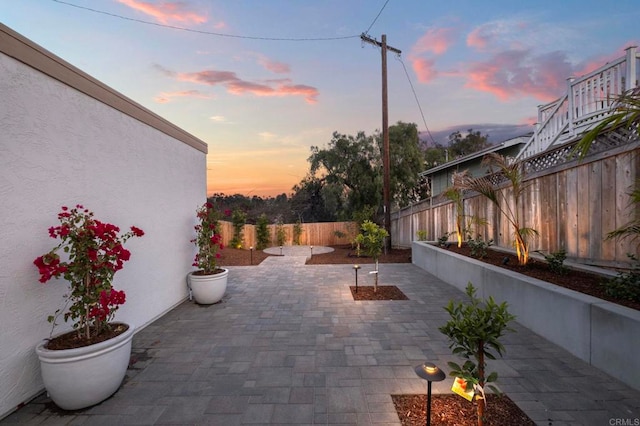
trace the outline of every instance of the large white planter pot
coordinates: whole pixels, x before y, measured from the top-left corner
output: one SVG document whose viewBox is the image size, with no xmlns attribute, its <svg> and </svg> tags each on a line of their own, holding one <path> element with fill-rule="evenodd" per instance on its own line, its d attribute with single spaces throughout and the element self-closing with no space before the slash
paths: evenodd
<svg viewBox="0 0 640 426">
<path fill-rule="evenodd" d="M 226 290 L 229 270 L 222 268 L 224 272 L 210 275 L 198 275 L 190 272 L 188 275 L 189 286 L 196 303 L 201 304 L 211 304 L 219 302 L 224 295 Z"/>
<path fill-rule="evenodd" d="M 76 410 L 94 405 L 106 399 L 116 392 L 125 377 L 131 354 L 131 346 L 134 329 L 130 324 L 128 330 L 113 339 L 84 347 L 74 349 L 50 350 L 45 348 L 46 340 L 36 347 L 36 352 L 40 360 L 42 378 L 46 389 L 50 397 L 57 406 L 66 410 Z"/>
</svg>

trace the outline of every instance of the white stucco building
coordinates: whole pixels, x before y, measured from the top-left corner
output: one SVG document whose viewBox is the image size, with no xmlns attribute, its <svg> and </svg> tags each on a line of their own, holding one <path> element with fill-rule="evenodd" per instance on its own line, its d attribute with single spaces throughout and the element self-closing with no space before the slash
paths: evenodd
<svg viewBox="0 0 640 426">
<path fill-rule="evenodd" d="M 67 288 L 65 280 L 53 280 L 44 285 L 39 283 L 33 260 L 53 247 L 56 242 L 48 237 L 47 228 L 57 225 L 57 215 L 62 205 L 82 204 L 93 211 L 98 219 L 118 225 L 126 231 L 133 224 L 145 231 L 145 237 L 133 239 L 126 244 L 133 257 L 115 277 L 115 287 L 126 291 L 127 301 L 117 313 L 116 319 L 132 324 L 140 329 L 184 300 L 187 295 L 185 276 L 191 268 L 195 247 L 190 243 L 196 208 L 206 200 L 206 144 L 6 27 L 0 25 L 0 419 L 41 392 L 43 388 L 34 346 L 52 331 L 45 318 L 63 305 L 62 296 Z M 64 325 L 55 332 L 66 331 Z"/>
</svg>

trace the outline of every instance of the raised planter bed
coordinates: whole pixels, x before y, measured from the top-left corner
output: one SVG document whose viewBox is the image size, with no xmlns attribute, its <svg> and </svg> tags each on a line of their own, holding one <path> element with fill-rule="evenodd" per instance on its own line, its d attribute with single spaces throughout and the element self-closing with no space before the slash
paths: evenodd
<svg viewBox="0 0 640 426">
<path fill-rule="evenodd" d="M 638 354 L 640 338 L 640 312 L 609 302 L 476 260 L 437 247 L 429 242 L 412 242 L 412 263 L 448 283 L 463 291 L 469 281 L 478 289 L 478 297 L 487 298 L 491 296 L 499 302 L 506 301 L 519 323 L 585 361 L 636 389 L 640 389 L 640 358 Z"/>
</svg>

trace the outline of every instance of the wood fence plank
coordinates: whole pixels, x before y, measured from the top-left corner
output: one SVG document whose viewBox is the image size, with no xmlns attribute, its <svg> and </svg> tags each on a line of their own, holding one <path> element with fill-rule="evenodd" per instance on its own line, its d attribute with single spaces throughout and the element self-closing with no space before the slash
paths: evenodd
<svg viewBox="0 0 640 426">
<path fill-rule="evenodd" d="M 601 246 L 601 258 L 606 261 L 615 261 L 616 257 L 616 242 L 610 239 L 606 239 L 606 234 L 615 229 L 616 219 L 615 215 L 616 205 L 616 195 L 617 191 L 616 184 L 616 157 L 610 157 L 603 160 L 601 170 L 602 176 L 601 183 L 602 187 L 601 196 L 601 227 L 603 234 L 603 238 Z"/>
<path fill-rule="evenodd" d="M 582 165 L 577 168 L 577 226 L 578 249 L 577 256 L 580 258 L 585 259 L 589 259 L 589 240 L 590 224 L 589 207 L 590 201 L 589 190 L 589 165 Z"/>
</svg>

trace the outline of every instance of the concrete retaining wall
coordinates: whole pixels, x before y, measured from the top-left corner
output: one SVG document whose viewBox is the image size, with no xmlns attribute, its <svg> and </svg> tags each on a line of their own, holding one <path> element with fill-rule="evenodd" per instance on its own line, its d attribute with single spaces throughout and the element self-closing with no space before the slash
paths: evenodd
<svg viewBox="0 0 640 426">
<path fill-rule="evenodd" d="M 469 281 L 477 288 L 478 296 L 485 299 L 491 296 L 498 302 L 506 301 L 512 314 L 516 315 L 519 323 L 585 361 L 636 389 L 640 389 L 640 312 L 511 271 L 491 265 L 446 250 L 424 242 L 412 242 L 412 263 L 464 292 Z"/>
</svg>

